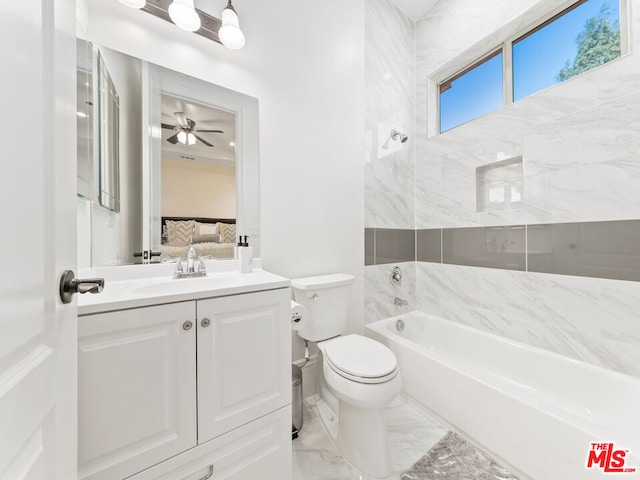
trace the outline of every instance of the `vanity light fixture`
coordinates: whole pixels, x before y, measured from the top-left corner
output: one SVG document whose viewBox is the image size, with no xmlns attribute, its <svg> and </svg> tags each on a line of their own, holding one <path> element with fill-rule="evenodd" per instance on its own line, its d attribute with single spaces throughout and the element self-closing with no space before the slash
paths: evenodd
<svg viewBox="0 0 640 480">
<path fill-rule="evenodd" d="M 223 45 L 230 49 L 241 49 L 245 43 L 245 36 L 240 28 L 238 15 L 232 4 L 231 0 L 229 0 L 221 15 L 222 20 L 212 16 L 205 12 L 194 7 L 194 0 L 118 0 L 122 3 L 133 8 L 138 8 L 159 18 L 172 23 L 185 30 L 190 31 Z"/>
<path fill-rule="evenodd" d="M 201 25 L 201 20 L 194 6 L 193 0 L 173 0 L 172 4 L 169 6 L 168 11 L 171 20 L 180 28 L 187 31 L 194 32 L 200 29 Z"/>
<path fill-rule="evenodd" d="M 120 2 L 121 3 L 129 7 L 134 8 L 140 9 L 146 6 L 146 0 L 119 0 Z"/>
<path fill-rule="evenodd" d="M 232 5 L 231 0 L 228 0 L 228 3 L 222 12 L 222 25 L 219 30 L 218 33 L 219 38 L 223 45 L 230 49 L 239 49 L 243 47 L 245 43 L 245 37 L 239 26 L 239 21 L 237 13 Z"/>
</svg>

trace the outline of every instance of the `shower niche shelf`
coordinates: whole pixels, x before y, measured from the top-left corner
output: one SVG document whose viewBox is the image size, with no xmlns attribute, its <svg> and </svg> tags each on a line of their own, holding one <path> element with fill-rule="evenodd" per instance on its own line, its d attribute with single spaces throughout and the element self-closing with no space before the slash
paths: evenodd
<svg viewBox="0 0 640 480">
<path fill-rule="evenodd" d="M 516 210 L 523 207 L 524 194 L 523 169 L 523 156 L 516 156 L 485 165 L 476 168 L 477 211 L 482 212 Z"/>
</svg>

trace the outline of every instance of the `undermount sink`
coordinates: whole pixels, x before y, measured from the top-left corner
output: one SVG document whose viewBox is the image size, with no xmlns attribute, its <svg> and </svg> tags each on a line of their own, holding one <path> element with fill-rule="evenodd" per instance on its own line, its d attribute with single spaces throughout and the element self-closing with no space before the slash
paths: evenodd
<svg viewBox="0 0 640 480">
<path fill-rule="evenodd" d="M 229 281 L 229 277 L 219 277 L 214 277 L 187 278 L 183 279 L 173 279 L 161 282 L 148 284 L 132 289 L 133 292 L 144 295 L 156 295 L 173 294 L 195 292 L 216 288 Z"/>
</svg>

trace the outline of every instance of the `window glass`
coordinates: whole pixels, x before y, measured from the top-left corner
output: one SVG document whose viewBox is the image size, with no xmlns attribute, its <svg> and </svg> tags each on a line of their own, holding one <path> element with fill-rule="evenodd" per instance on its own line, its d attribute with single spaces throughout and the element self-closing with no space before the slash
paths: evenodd
<svg viewBox="0 0 640 480">
<path fill-rule="evenodd" d="M 440 85 L 440 133 L 448 130 L 496 109 L 503 105 L 503 88 L 502 51 L 499 50 L 456 76 Z"/>
<path fill-rule="evenodd" d="M 518 100 L 610 61 L 620 56 L 619 0 L 587 0 L 579 2 L 570 9 L 551 19 L 513 43 L 513 100 Z"/>
</svg>

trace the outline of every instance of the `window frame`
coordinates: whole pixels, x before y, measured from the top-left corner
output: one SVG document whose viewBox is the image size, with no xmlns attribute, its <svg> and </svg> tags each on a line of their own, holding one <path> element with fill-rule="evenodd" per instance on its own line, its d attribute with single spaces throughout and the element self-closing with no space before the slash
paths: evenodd
<svg viewBox="0 0 640 480">
<path fill-rule="evenodd" d="M 508 36 L 502 42 L 493 44 L 493 48 L 474 49 L 450 63 L 455 67 L 444 68 L 427 79 L 427 86 L 428 96 L 434 100 L 434 115 L 428 114 L 427 128 L 429 137 L 440 135 L 485 115 L 485 114 L 441 132 L 440 117 L 441 119 L 440 104 L 441 86 L 454 81 L 496 55 L 501 52 L 503 61 L 502 66 L 503 82 L 503 105 L 498 108 L 503 108 L 514 103 L 513 63 L 513 46 L 517 41 L 522 40 L 535 33 L 589 0 L 567 0 L 536 21 Z M 611 61 L 582 73 L 575 78 L 616 61 L 628 55 L 631 51 L 629 0 L 618 0 L 619 8 L 620 50 L 620 56 Z M 553 88 L 566 82 L 567 80 L 552 85 L 518 100 L 521 101 L 548 89 Z M 470 57 L 471 51 L 478 53 Z"/>
</svg>

